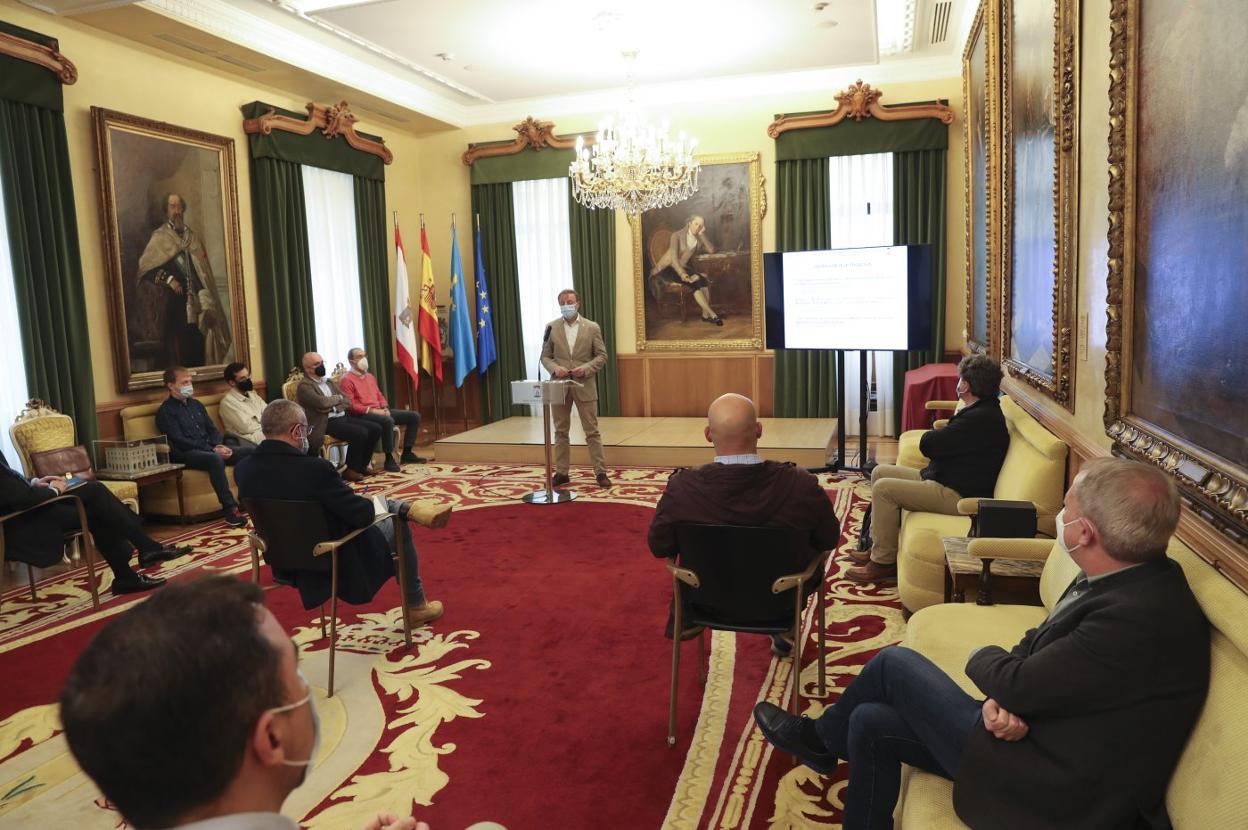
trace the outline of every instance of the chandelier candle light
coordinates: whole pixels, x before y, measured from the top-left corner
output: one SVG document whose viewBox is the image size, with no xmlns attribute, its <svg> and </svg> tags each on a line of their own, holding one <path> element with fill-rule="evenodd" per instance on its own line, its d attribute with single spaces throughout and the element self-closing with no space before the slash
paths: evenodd
<svg viewBox="0 0 1248 830">
<path fill-rule="evenodd" d="M 582 136 L 577 136 L 575 160 L 569 166 L 575 200 L 590 208 L 622 209 L 631 216 L 645 211 L 673 205 L 686 199 L 697 191 L 700 165 L 693 156 L 698 141 L 680 133 L 675 141 L 670 139 L 666 121 L 659 129 L 647 124 L 639 107 L 631 100 L 621 114 L 618 125 L 611 119 L 601 123 L 592 147 L 586 147 Z"/>
</svg>

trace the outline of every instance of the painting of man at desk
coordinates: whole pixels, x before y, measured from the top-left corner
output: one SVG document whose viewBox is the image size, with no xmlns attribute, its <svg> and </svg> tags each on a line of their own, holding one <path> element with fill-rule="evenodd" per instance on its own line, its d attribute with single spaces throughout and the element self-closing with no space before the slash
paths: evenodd
<svg viewBox="0 0 1248 830">
<path fill-rule="evenodd" d="M 646 212 L 633 220 L 635 298 L 637 318 L 638 348 L 672 350 L 761 349 L 761 252 L 762 188 L 758 153 L 700 157 L 701 168 L 698 191 L 679 204 Z"/>
</svg>

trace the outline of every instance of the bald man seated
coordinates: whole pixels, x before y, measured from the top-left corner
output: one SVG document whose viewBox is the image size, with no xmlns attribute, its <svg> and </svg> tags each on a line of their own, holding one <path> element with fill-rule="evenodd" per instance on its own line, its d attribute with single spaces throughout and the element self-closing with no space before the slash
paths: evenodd
<svg viewBox="0 0 1248 830">
<path fill-rule="evenodd" d="M 678 554 L 677 525 L 685 523 L 699 523 L 792 528 L 809 531 L 812 551 L 820 552 L 834 548 L 840 539 L 840 525 L 827 494 L 814 475 L 790 463 L 764 460 L 757 454 L 757 443 L 763 432 L 752 400 L 737 394 L 726 394 L 715 400 L 708 409 L 708 422 L 703 434 L 716 450 L 713 462 L 702 466 L 675 470 L 660 500 L 648 534 L 649 547 L 656 557 L 673 558 Z M 783 656 L 792 648 L 792 635 L 773 638 L 773 651 Z M 821 574 L 816 574 L 803 589 L 806 597 L 819 587 Z M 683 640 L 697 635 L 701 629 L 693 628 L 680 632 Z"/>
<path fill-rule="evenodd" d="M 296 401 L 304 410 L 309 426 L 309 455 L 319 455 L 325 434 L 348 443 L 346 467 L 341 476 L 349 482 L 358 482 L 374 472 L 370 463 L 382 433 L 382 427 L 376 422 L 349 413 L 350 402 L 336 383 L 328 377 L 325 362 L 317 352 L 307 352 L 302 359 L 303 377 L 296 388 Z"/>
</svg>

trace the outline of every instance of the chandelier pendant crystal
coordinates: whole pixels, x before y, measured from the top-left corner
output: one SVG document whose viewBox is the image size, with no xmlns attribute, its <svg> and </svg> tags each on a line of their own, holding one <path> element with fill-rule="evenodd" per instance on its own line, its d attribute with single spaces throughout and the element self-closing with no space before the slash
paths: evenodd
<svg viewBox="0 0 1248 830">
<path fill-rule="evenodd" d="M 687 138 L 683 132 L 673 141 L 669 136 L 666 121 L 658 129 L 647 123 L 643 113 L 632 99 L 632 87 L 630 78 L 630 100 L 617 119 L 608 119 L 601 124 L 592 145 L 587 147 L 582 136 L 577 136 L 576 157 L 569 168 L 574 198 L 585 207 L 623 210 L 630 215 L 637 215 L 645 211 L 670 206 L 689 198 L 697 190 L 700 165 L 693 156 L 698 140 Z M 626 54 L 626 58 L 634 58 L 635 54 Z"/>
</svg>

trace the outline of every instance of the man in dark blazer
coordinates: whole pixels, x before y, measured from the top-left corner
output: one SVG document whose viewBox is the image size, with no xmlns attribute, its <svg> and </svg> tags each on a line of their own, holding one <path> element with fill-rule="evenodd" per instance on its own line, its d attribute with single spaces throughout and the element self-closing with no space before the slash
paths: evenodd
<svg viewBox="0 0 1248 830">
<path fill-rule="evenodd" d="M 350 402 L 335 381 L 328 377 L 324 361 L 318 353 L 310 352 L 304 355 L 302 361 L 303 376 L 296 387 L 296 400 L 303 409 L 309 426 L 309 446 L 313 455 L 318 455 L 325 435 L 348 442 L 346 465 L 341 477 L 350 482 L 359 482 L 372 473 L 370 463 L 383 429 L 378 422 L 349 414 Z"/>
<path fill-rule="evenodd" d="M 0 453 L 0 515 L 31 509 L 68 492 L 82 501 L 95 547 L 113 571 L 112 593 L 116 595 L 145 591 L 163 584 L 166 580 L 135 573 L 129 566 L 130 555 L 137 549 L 141 568 L 190 553 L 191 547 L 171 547 L 160 544 L 143 532 L 139 519 L 99 481 L 87 481 L 71 487 L 63 477 L 49 476 L 29 481 L 19 472 L 11 468 L 4 456 Z M 50 504 L 5 522 L 3 528 L 6 559 L 45 568 L 62 560 L 66 535 L 79 529 L 79 515 L 71 500 Z"/>
<path fill-rule="evenodd" d="M 260 421 L 266 439 L 234 471 L 241 499 L 278 499 L 321 503 L 331 538 L 338 538 L 374 522 L 375 512 L 372 500 L 356 494 L 327 460 L 307 454 L 309 429 L 303 408 L 295 402 L 281 399 L 268 403 Z M 370 602 L 383 583 L 396 573 L 391 555 L 393 524 L 389 521 L 362 533 L 340 550 L 339 598 L 355 605 Z M 419 575 L 416 550 L 406 521 L 411 506 L 407 502 L 388 500 L 388 509 L 402 517 L 400 554 L 406 557 L 408 617 L 414 627 L 433 621 L 443 614 L 443 604 L 438 601 L 427 601 Z M 331 596 L 330 574 L 299 572 L 286 577 L 299 589 L 305 609 L 317 607 Z"/>
<path fill-rule="evenodd" d="M 943 428 L 928 430 L 920 439 L 920 450 L 931 462 L 921 471 L 899 465 L 878 465 L 872 472 L 871 538 L 873 546 L 870 551 L 850 553 L 855 565 L 846 572 L 847 579 L 864 583 L 894 579 L 897 574 L 896 562 L 902 510 L 912 510 L 957 515 L 957 505 L 960 498 L 993 497 L 996 480 L 1008 449 L 1010 438 L 999 400 L 1002 371 L 996 362 L 983 355 L 969 355 L 959 363 L 957 393 L 964 405 Z"/>
<path fill-rule="evenodd" d="M 1172 480 L 1152 465 L 1105 457 L 1086 463 L 1067 495 L 1057 525 L 1057 542 L 1082 570 L 1044 620 L 1009 651 L 989 645 L 972 652 L 965 670 L 984 697 L 971 697 L 926 657 L 901 647 L 882 650 L 817 721 L 793 717 L 767 702 L 755 706 L 755 719 L 769 740 L 819 772 L 830 773 L 841 759 L 850 762 L 850 777 L 845 799 L 845 828 L 891 827 L 903 762 L 953 779 L 955 811 L 972 828 L 1169 828 L 1165 805 L 1166 786 L 1203 706 L 1209 682 L 1210 637 L 1208 624 L 1178 564 L 1164 554 L 1179 517 L 1179 502 Z"/>
</svg>

